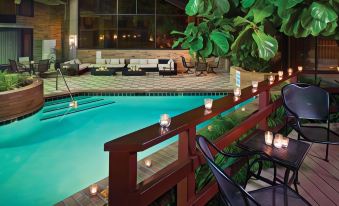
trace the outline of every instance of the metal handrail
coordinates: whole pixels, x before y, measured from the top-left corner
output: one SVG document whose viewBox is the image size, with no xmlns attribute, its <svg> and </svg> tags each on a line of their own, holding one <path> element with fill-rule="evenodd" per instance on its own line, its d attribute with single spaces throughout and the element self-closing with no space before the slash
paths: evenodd
<svg viewBox="0 0 339 206">
<path fill-rule="evenodd" d="M 56 85 L 56 89 L 58 89 L 58 75 L 59 73 L 64 81 L 66 87 L 68 91 L 68 95 L 69 94 L 72 101 L 71 101 L 70 105 L 71 107 L 76 108 L 77 106 L 77 101 L 74 99 L 70 89 L 65 78 L 62 73 L 60 69 L 60 68 L 55 69 L 57 70 Z"/>
</svg>

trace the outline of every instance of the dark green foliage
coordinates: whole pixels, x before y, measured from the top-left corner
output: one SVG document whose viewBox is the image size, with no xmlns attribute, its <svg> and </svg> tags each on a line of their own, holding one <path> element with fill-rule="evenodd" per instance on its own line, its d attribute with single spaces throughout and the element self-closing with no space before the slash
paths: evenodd
<svg viewBox="0 0 339 206">
<path fill-rule="evenodd" d="M 298 38 L 312 36 L 324 36 L 334 39 L 339 40 L 339 30 L 338 23 L 339 4 L 338 0 L 307 1 L 299 0 L 278 0 L 274 1 L 270 0 L 189 0 L 186 6 L 186 14 L 190 16 L 198 16 L 201 20 L 199 24 L 190 23 L 184 32 L 171 32 L 175 34 L 183 35 L 174 43 L 173 48 L 181 45 L 182 48 L 190 50 L 190 54 L 196 58 L 206 58 L 212 56 L 231 56 L 236 65 L 245 67 L 250 66 L 248 69 L 267 68 L 267 62 L 277 54 L 278 48 L 278 43 L 275 36 L 279 33 Z M 252 66 L 256 59 L 262 59 L 256 65 Z"/>
<path fill-rule="evenodd" d="M 22 74 L 12 73 L 0 72 L 0 92 L 4 91 L 13 90 L 27 85 L 31 83 L 32 82 L 29 78 L 31 77 Z"/>
</svg>

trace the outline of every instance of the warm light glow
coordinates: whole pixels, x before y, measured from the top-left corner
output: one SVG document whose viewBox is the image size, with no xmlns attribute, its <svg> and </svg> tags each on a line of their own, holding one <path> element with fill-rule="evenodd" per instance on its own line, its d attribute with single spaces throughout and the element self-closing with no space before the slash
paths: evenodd
<svg viewBox="0 0 339 206">
<path fill-rule="evenodd" d="M 89 188 L 90 194 L 92 195 L 96 195 L 98 191 L 98 185 L 96 184 L 92 184 Z"/>
<path fill-rule="evenodd" d="M 161 127 L 169 127 L 171 122 L 171 119 L 168 114 L 162 114 L 160 117 L 160 123 Z"/>
<path fill-rule="evenodd" d="M 204 101 L 205 109 L 210 110 L 212 109 L 213 101 L 213 99 L 207 98 L 208 99 L 204 99 Z"/>
<path fill-rule="evenodd" d="M 256 92 L 258 87 L 258 81 L 252 81 L 252 85 L 253 89 L 252 87 L 252 92 Z"/>
<path fill-rule="evenodd" d="M 127 38 L 126 37 L 125 33 L 124 35 L 122 35 L 123 38 Z"/>
<path fill-rule="evenodd" d="M 119 37 L 115 34 L 113 36 L 114 41 L 115 40 Z"/>
<path fill-rule="evenodd" d="M 151 159 L 145 159 L 144 163 L 147 168 L 148 166 L 148 168 L 152 166 L 152 163 Z"/>
<path fill-rule="evenodd" d="M 279 80 L 281 80 L 283 76 L 283 71 L 278 71 Z"/>
<path fill-rule="evenodd" d="M 234 89 L 234 97 L 236 101 L 240 98 L 241 94 L 241 89 L 238 87 Z"/>
<path fill-rule="evenodd" d="M 78 106 L 78 105 L 77 101 L 74 101 L 70 102 L 69 106 L 73 108 L 77 108 Z"/>
<path fill-rule="evenodd" d="M 337 66 L 337 70 L 339 73 L 339 66 Z"/>
<path fill-rule="evenodd" d="M 282 142 L 282 146 L 283 148 L 287 148 L 289 143 L 289 138 L 287 137 L 283 137 Z"/>
<path fill-rule="evenodd" d="M 276 134 L 274 138 L 273 145 L 274 143 L 274 147 L 279 148 L 283 147 L 282 146 L 283 135 L 281 134 Z"/>
<path fill-rule="evenodd" d="M 243 107 L 242 106 L 241 111 L 246 111 L 246 109 L 247 108 Z"/>
<path fill-rule="evenodd" d="M 153 36 L 150 36 L 149 39 L 150 42 L 153 42 L 154 40 Z"/>
<path fill-rule="evenodd" d="M 213 130 L 213 126 L 211 125 L 210 125 L 207 127 L 208 131 L 212 131 Z"/>
<path fill-rule="evenodd" d="M 126 36 L 129 38 L 132 36 L 129 34 Z"/>
<path fill-rule="evenodd" d="M 298 66 L 298 70 L 300 73 L 303 69 L 303 67 L 302 66 Z"/>
<path fill-rule="evenodd" d="M 276 80 L 275 79 L 274 75 L 270 75 L 269 78 L 269 83 L 272 84 L 274 84 L 272 83 Z"/>
<path fill-rule="evenodd" d="M 294 69 L 290 68 L 288 70 L 288 75 L 291 76 L 293 72 L 293 70 Z"/>
<path fill-rule="evenodd" d="M 100 35 L 99 38 L 99 40 L 104 40 L 104 35 Z"/>
<path fill-rule="evenodd" d="M 31 65 L 32 64 L 36 63 L 34 61 L 30 61 Z"/>
<path fill-rule="evenodd" d="M 138 36 L 134 35 L 133 34 L 133 38 L 136 38 Z"/>
<path fill-rule="evenodd" d="M 265 134 L 265 144 L 268 145 L 272 145 L 273 139 L 273 133 L 269 131 L 266 131 Z"/>
<path fill-rule="evenodd" d="M 72 47 L 77 47 L 77 35 L 69 35 L 69 46 Z"/>
</svg>

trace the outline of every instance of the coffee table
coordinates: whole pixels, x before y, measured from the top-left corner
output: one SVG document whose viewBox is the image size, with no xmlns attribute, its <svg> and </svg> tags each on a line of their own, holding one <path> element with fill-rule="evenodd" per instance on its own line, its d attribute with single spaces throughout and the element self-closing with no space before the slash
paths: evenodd
<svg viewBox="0 0 339 206">
<path fill-rule="evenodd" d="M 289 175 L 291 170 L 293 173 L 291 180 L 293 182 L 297 192 L 298 192 L 297 188 L 298 178 L 298 171 L 300 167 L 310 148 L 310 144 L 304 142 L 289 138 L 289 143 L 287 148 L 275 148 L 272 143 L 270 146 L 265 144 L 265 132 L 261 130 L 257 130 L 251 137 L 239 143 L 238 142 L 238 146 L 246 150 L 251 151 L 262 153 L 262 158 L 264 159 L 266 158 L 273 161 L 278 164 L 286 168 L 283 182 L 275 177 L 274 178 L 274 184 L 276 180 L 285 184 L 288 184 Z M 261 179 L 265 181 L 268 179 Z"/>
<path fill-rule="evenodd" d="M 126 69 L 122 71 L 122 75 L 127 76 L 145 76 L 146 74 L 147 73 L 143 70 L 141 70 L 135 71 Z"/>
<path fill-rule="evenodd" d="M 96 68 L 92 67 L 91 70 L 91 75 L 98 76 L 109 76 L 116 75 L 116 72 L 114 68 L 109 68 L 108 66 L 107 70 L 98 70 L 98 68 Z"/>
</svg>

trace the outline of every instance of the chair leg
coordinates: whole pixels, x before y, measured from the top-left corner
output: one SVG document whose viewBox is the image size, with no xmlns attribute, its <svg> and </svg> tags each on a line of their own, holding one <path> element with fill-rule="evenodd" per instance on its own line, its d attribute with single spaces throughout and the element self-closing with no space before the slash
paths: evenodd
<svg viewBox="0 0 339 206">
<path fill-rule="evenodd" d="M 329 144 L 326 144 L 326 154 L 325 161 L 329 162 L 328 158 L 329 148 Z"/>
</svg>

